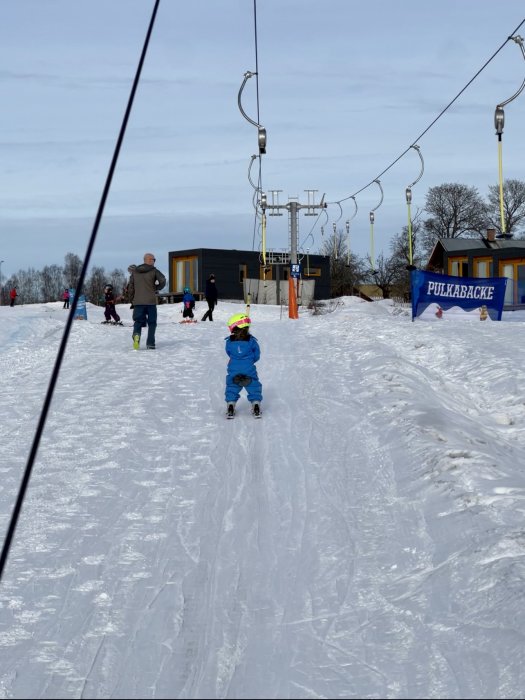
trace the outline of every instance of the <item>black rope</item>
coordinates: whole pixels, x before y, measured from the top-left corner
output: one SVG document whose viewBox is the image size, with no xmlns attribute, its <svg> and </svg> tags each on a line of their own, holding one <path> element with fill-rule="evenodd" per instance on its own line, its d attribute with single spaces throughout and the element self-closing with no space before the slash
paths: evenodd
<svg viewBox="0 0 525 700">
<path fill-rule="evenodd" d="M 78 301 L 84 281 L 106 202 L 129 118 L 133 102 L 138 85 L 160 0 L 155 0 L 153 11 L 125 113 L 97 213 L 72 304 L 57 356 L 35 435 L 17 499 L 0 557 L 0 581 L 2 576 L 14 535 L 42 435 L 67 344 L 75 314 Z"/>
<path fill-rule="evenodd" d="M 259 78 L 258 59 L 258 50 L 257 27 L 257 17 L 256 0 L 254 0 L 254 31 L 255 53 L 255 65 L 256 87 L 257 114 L 257 123 L 260 124 L 259 99 L 259 83 L 258 76 Z"/>
<path fill-rule="evenodd" d="M 328 202 L 328 204 L 339 204 L 360 193 L 371 185 L 378 179 L 387 172 L 420 140 L 445 113 L 471 84 L 489 64 L 503 48 L 506 44 L 525 22 L 524 18 L 512 33 L 483 65 L 471 79 L 449 103 L 440 113 L 424 130 L 413 142 L 409 147 L 405 150 L 386 168 L 363 187 L 358 190 L 351 195 L 333 202 Z"/>
<path fill-rule="evenodd" d="M 255 61 L 256 93 L 257 121 L 259 125 L 261 124 L 260 117 L 259 82 L 258 53 L 257 19 L 257 15 L 256 0 L 253 0 L 254 28 Z M 257 183 L 259 192 L 262 192 L 262 168 L 261 157 L 259 154 L 258 182 Z M 254 221 L 252 243 L 252 250 L 255 250 L 255 238 L 258 227 L 257 212 L 255 214 Z"/>
</svg>

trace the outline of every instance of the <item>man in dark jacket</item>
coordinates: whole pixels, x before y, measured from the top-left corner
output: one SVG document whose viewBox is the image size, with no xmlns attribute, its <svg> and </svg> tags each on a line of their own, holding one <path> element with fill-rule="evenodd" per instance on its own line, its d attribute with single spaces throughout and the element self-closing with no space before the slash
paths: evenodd
<svg viewBox="0 0 525 700">
<path fill-rule="evenodd" d="M 212 314 L 214 309 L 217 304 L 218 298 L 218 292 L 215 281 L 215 277 L 212 273 L 206 282 L 205 295 L 206 300 L 208 305 L 208 309 L 204 315 L 201 320 L 204 321 L 208 319 L 213 322 Z"/>
<path fill-rule="evenodd" d="M 147 252 L 144 256 L 144 263 L 135 267 L 130 267 L 130 278 L 128 286 L 129 299 L 133 307 L 133 346 L 136 351 L 140 346 L 141 329 L 147 325 L 148 331 L 146 345 L 147 349 L 155 349 L 155 334 L 157 322 L 157 292 L 166 286 L 166 277 L 154 266 L 155 258 L 153 254 Z"/>
</svg>

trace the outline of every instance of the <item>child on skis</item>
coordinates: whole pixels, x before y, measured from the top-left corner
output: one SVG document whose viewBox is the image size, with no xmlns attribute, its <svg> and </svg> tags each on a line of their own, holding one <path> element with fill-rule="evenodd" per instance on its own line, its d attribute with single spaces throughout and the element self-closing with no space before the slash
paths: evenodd
<svg viewBox="0 0 525 700">
<path fill-rule="evenodd" d="M 115 305 L 116 301 L 112 285 L 108 284 L 104 289 L 105 308 L 104 312 L 105 320 L 101 323 L 110 324 L 112 318 L 115 324 L 123 325 L 121 321 L 120 317 L 116 311 Z"/>
<path fill-rule="evenodd" d="M 246 389 L 248 399 L 252 405 L 252 414 L 257 418 L 261 416 L 262 386 L 258 376 L 255 364 L 260 358 L 260 349 L 257 339 L 249 333 L 251 320 L 244 312 L 231 316 L 228 322 L 230 336 L 226 338 L 225 350 L 230 359 L 227 366 L 225 397 L 227 404 L 227 418 L 233 418 L 235 414 L 235 406 L 243 387 Z"/>
<path fill-rule="evenodd" d="M 194 316 L 193 310 L 195 306 L 195 299 L 189 287 L 185 287 L 183 296 L 182 300 L 183 304 L 183 319 L 189 318 L 193 320 Z"/>
</svg>

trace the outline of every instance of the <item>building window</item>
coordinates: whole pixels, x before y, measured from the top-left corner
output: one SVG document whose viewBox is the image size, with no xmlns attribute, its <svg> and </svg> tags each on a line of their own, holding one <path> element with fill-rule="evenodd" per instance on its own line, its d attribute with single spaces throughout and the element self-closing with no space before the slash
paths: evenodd
<svg viewBox="0 0 525 700">
<path fill-rule="evenodd" d="M 273 278 L 273 270 L 271 266 L 267 265 L 268 266 L 260 266 L 260 275 L 259 279 L 264 280 L 272 280 Z"/>
<path fill-rule="evenodd" d="M 172 262 L 173 276 L 173 292 L 182 292 L 185 286 L 189 287 L 193 291 L 198 291 L 198 259 L 196 255 L 188 258 L 174 258 Z"/>
<path fill-rule="evenodd" d="M 488 278 L 492 277 L 492 258 L 476 258 L 474 261 L 474 277 L 479 278 Z"/>
<path fill-rule="evenodd" d="M 303 269 L 303 276 L 306 277 L 321 277 L 321 268 L 307 267 Z"/>
<path fill-rule="evenodd" d="M 506 287 L 505 299 L 504 303 L 508 305 L 525 304 L 525 259 L 517 259 L 515 260 L 509 260 L 500 262 L 499 269 L 500 276 L 507 277 L 509 281 Z"/>
<path fill-rule="evenodd" d="M 464 257 L 458 258 L 449 258 L 448 265 L 448 274 L 452 276 L 463 277 L 468 277 L 468 258 Z"/>
<path fill-rule="evenodd" d="M 245 264 L 239 264 L 239 281 L 242 285 L 247 276 L 247 265 Z"/>
</svg>

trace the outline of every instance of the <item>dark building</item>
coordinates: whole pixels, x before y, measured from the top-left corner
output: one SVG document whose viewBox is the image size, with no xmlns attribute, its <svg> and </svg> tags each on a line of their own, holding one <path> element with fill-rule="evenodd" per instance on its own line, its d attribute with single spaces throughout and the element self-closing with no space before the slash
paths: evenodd
<svg viewBox="0 0 525 700">
<path fill-rule="evenodd" d="M 525 305 L 525 240 L 515 240 L 508 236 L 497 236 L 494 229 L 488 229 L 486 236 L 481 239 L 441 238 L 437 241 L 431 253 L 427 266 L 428 270 L 452 276 L 477 278 L 506 277 L 511 281 L 507 285 L 505 300 L 505 308 L 514 308 Z"/>
<path fill-rule="evenodd" d="M 244 286 L 244 279 L 284 282 L 288 280 L 290 271 L 290 254 L 271 251 L 266 254 L 266 265 L 263 265 L 261 252 L 202 248 L 191 249 L 169 252 L 169 291 L 160 295 L 166 297 L 170 301 L 179 301 L 184 287 L 188 286 L 199 298 L 204 293 L 206 280 L 211 273 L 215 275 L 221 299 L 240 300 L 245 299 Z M 304 255 L 300 261 L 302 280 L 315 280 L 314 299 L 330 299 L 330 256 L 316 255 Z"/>
</svg>

